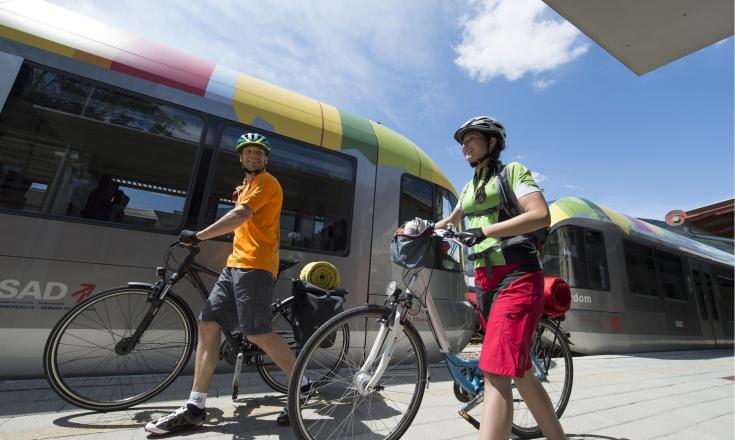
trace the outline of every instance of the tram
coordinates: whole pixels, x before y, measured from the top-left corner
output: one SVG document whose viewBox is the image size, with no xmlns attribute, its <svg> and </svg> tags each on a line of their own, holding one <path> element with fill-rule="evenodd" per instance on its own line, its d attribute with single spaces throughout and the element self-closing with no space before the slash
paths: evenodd
<svg viewBox="0 0 735 440">
<path fill-rule="evenodd" d="M 581 198 L 565 196 L 550 204 L 552 226 L 543 250 L 543 266 L 547 277 L 561 277 L 569 283 L 572 291 L 572 305 L 562 326 L 570 333 L 573 351 L 586 354 L 598 354 L 707 348 L 733 348 L 733 278 L 734 262 L 731 254 L 635 218 L 628 216 Z"/>
<path fill-rule="evenodd" d="M 96 292 L 132 281 L 153 281 L 164 251 L 183 228 L 201 229 L 232 208 L 231 193 L 244 176 L 232 147 L 240 133 L 256 131 L 269 137 L 273 149 L 268 167 L 284 188 L 284 205 L 280 220 L 281 258 L 299 263 L 282 274 L 276 285 L 276 297 L 290 296 L 291 281 L 309 261 L 325 260 L 336 266 L 349 293 L 346 307 L 383 302 L 386 281 L 400 277 L 400 269 L 389 261 L 388 242 L 400 222 L 416 217 L 444 218 L 456 203 L 456 191 L 436 164 L 414 143 L 389 128 L 349 112 L 172 49 L 48 3 L 12 0 L 0 2 L 0 251 L 0 343 L 3 353 L 0 378 L 37 377 L 42 375 L 41 355 L 49 330 L 70 307 Z M 473 309 L 465 302 L 460 251 L 455 248 L 437 257 L 430 287 L 454 347 L 462 347 L 472 335 Z M 228 237 L 203 243 L 199 261 L 216 269 L 222 267 L 232 247 Z M 176 292 L 196 311 L 203 305 L 193 290 Z M 427 349 L 438 357 L 437 345 L 427 336 Z M 429 335 L 425 323 L 415 323 Z"/>
</svg>

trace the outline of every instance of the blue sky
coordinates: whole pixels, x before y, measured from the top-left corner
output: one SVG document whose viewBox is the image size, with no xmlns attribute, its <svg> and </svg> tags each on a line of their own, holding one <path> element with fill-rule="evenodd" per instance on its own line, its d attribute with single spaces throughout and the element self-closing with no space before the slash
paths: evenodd
<svg viewBox="0 0 735 440">
<path fill-rule="evenodd" d="M 395 129 L 423 148 L 440 166 L 458 190 L 472 174 L 451 136 L 459 125 L 473 115 L 488 114 L 502 121 L 508 130 L 508 143 L 502 160 L 522 162 L 534 171 L 549 200 L 568 195 L 580 196 L 634 216 L 661 219 L 672 209 L 691 209 L 733 197 L 733 37 L 639 77 L 538 0 L 404 1 L 311 0 L 297 1 L 188 0 L 184 9 L 180 1 L 166 0 L 52 0 L 56 4 L 361 115 Z"/>
</svg>

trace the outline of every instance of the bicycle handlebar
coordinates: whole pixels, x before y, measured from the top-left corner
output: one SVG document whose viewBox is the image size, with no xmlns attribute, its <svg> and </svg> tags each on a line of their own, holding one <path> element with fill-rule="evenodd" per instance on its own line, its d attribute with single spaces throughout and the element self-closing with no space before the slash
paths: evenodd
<svg viewBox="0 0 735 440">
<path fill-rule="evenodd" d="M 447 240 L 451 241 L 461 246 L 465 246 L 459 239 L 462 233 L 458 232 L 448 229 L 434 228 L 432 232 L 433 235 L 441 238 Z"/>
<path fill-rule="evenodd" d="M 169 245 L 169 251 L 173 250 L 174 247 L 188 250 L 189 254 L 181 265 L 179 271 L 183 268 L 187 266 L 201 250 L 197 244 L 193 244 L 183 243 L 181 241 L 177 241 Z M 279 264 L 276 278 L 278 278 L 282 272 L 298 264 L 300 262 L 297 260 L 288 260 L 279 258 Z"/>
</svg>

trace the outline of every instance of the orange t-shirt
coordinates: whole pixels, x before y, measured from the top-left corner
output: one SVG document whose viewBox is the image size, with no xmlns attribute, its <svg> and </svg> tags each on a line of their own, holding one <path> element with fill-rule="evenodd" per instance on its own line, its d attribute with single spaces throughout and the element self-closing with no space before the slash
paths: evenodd
<svg viewBox="0 0 735 440">
<path fill-rule="evenodd" d="M 243 186 L 237 189 L 238 194 L 237 205 L 247 205 L 253 212 L 252 218 L 234 230 L 233 251 L 227 261 L 227 267 L 232 267 L 246 269 L 261 269 L 270 271 L 276 277 L 279 261 L 280 231 L 280 215 L 282 207 L 283 195 L 282 189 L 276 178 L 266 171 L 258 174 L 250 181 L 244 179 Z"/>
</svg>

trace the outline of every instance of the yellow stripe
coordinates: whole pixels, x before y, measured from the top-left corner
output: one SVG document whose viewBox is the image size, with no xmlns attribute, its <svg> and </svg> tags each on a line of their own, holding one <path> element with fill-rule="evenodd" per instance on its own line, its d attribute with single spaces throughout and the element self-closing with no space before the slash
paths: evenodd
<svg viewBox="0 0 735 440">
<path fill-rule="evenodd" d="M 617 212 L 607 208 L 601 205 L 598 205 L 613 222 L 618 226 L 627 234 L 629 234 L 631 229 L 631 224 L 629 220 L 625 217 Z"/>
<path fill-rule="evenodd" d="M 315 100 L 267 83 L 242 73 L 238 79 L 232 104 L 239 121 L 252 126 L 256 118 L 260 118 L 270 125 L 276 133 L 315 145 L 320 145 L 322 137 L 322 120 L 319 102 Z"/>
<path fill-rule="evenodd" d="M 112 63 L 112 61 L 96 55 L 86 52 L 80 50 L 76 50 L 74 54 L 74 58 L 81 61 L 91 64 L 96 65 L 100 67 L 109 69 Z"/>
<path fill-rule="evenodd" d="M 414 144 L 404 137 L 396 132 L 380 124 L 370 121 L 377 138 L 379 148 L 378 161 L 379 165 L 406 169 L 408 173 L 418 176 L 420 175 L 419 164 L 419 158 Z"/>
<path fill-rule="evenodd" d="M 458 195 L 456 190 L 432 159 L 422 150 L 416 145 L 421 162 L 421 177 L 424 178 L 449 190 L 457 197 Z"/>
<path fill-rule="evenodd" d="M 2 25 L 0 25 L 0 36 L 11 40 L 25 44 L 58 54 L 68 57 L 73 57 L 75 49 L 65 45 L 52 41 Z"/>
<path fill-rule="evenodd" d="M 557 223 L 571 217 L 566 214 L 563 210 L 556 205 L 556 203 L 554 203 L 548 207 L 551 215 L 551 224 L 553 225 Z"/>
<path fill-rule="evenodd" d="M 340 150 L 342 147 L 342 121 L 338 109 L 334 106 L 322 103 L 323 117 L 324 122 L 323 147 L 334 150 Z"/>
</svg>

